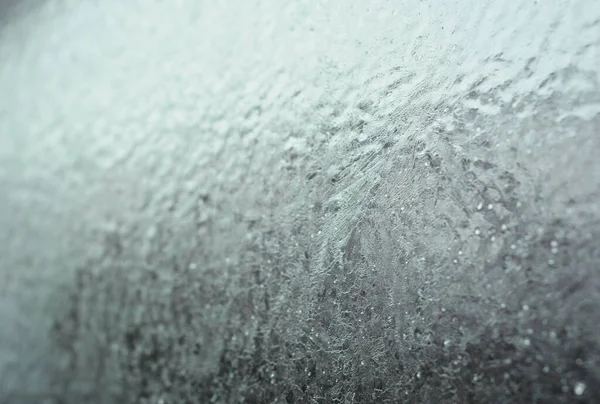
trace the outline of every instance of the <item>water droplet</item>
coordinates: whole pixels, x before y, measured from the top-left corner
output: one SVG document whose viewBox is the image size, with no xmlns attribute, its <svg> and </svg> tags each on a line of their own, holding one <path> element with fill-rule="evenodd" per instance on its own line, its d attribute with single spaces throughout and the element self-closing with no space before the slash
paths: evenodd
<svg viewBox="0 0 600 404">
<path fill-rule="evenodd" d="M 490 203 L 490 204 L 487 205 L 487 209 L 490 210 L 492 210 L 494 206 L 494 205 Z"/>
<path fill-rule="evenodd" d="M 558 250 L 557 248 L 552 248 L 551 250 L 552 254 L 557 254 Z"/>
<path fill-rule="evenodd" d="M 523 342 L 525 346 L 530 346 L 531 343 L 529 339 L 525 339 Z"/>
<path fill-rule="evenodd" d="M 446 346 L 450 345 L 451 341 L 449 340 L 445 340 L 444 342 L 444 346 Z"/>
<path fill-rule="evenodd" d="M 574 392 L 577 396 L 581 396 L 585 391 L 586 387 L 585 383 L 581 382 L 577 382 L 574 387 Z"/>
<path fill-rule="evenodd" d="M 553 259 L 549 259 L 548 262 L 549 265 L 552 266 L 556 263 L 555 262 Z"/>
<path fill-rule="evenodd" d="M 480 235 L 480 229 L 478 228 L 476 228 L 474 232 L 475 234 L 476 235 Z"/>
<path fill-rule="evenodd" d="M 496 239 L 495 235 L 494 237 L 493 235 L 490 239 L 493 243 Z"/>
<path fill-rule="evenodd" d="M 458 253 L 459 256 L 463 255 L 463 251 L 461 250 L 459 250 Z"/>
<path fill-rule="evenodd" d="M 476 209 L 479 211 L 482 210 L 483 206 L 483 202 L 481 202 L 477 205 Z"/>
<path fill-rule="evenodd" d="M 543 371 L 544 373 L 548 373 L 550 369 L 549 368 L 548 366 L 544 366 Z"/>
<path fill-rule="evenodd" d="M 552 240 L 551 243 L 550 242 L 552 248 L 556 248 L 558 245 L 557 241 L 556 240 Z"/>
<path fill-rule="evenodd" d="M 527 305 L 523 305 L 523 309 L 524 311 L 528 311 L 529 310 L 529 306 Z"/>
</svg>

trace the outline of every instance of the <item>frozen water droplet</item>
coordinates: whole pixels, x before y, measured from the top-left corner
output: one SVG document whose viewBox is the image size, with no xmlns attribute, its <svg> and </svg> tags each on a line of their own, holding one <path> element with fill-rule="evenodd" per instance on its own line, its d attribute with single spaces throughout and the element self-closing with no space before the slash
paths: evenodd
<svg viewBox="0 0 600 404">
<path fill-rule="evenodd" d="M 577 382 L 574 387 L 574 392 L 577 396 L 581 396 L 585 391 L 586 387 L 585 383 L 581 382 Z"/>
</svg>

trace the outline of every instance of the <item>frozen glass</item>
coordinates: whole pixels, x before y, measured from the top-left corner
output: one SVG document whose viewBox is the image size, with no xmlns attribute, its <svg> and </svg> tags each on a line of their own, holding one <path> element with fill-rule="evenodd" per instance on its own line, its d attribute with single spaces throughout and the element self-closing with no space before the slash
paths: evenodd
<svg viewBox="0 0 600 404">
<path fill-rule="evenodd" d="M 543 403 L 600 402 L 600 3 L 596 0 L 374 0 L 286 1 L 124 0 L 0 0 L 0 404 L 141 403 Z"/>
</svg>

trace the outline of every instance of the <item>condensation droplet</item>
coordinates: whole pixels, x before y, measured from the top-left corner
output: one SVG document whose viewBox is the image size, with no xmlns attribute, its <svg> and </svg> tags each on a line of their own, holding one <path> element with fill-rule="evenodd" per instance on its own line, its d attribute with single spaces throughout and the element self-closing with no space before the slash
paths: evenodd
<svg viewBox="0 0 600 404">
<path fill-rule="evenodd" d="M 478 228 L 476 228 L 474 232 L 475 234 L 476 235 L 480 235 L 480 229 Z"/>
<path fill-rule="evenodd" d="M 482 210 L 483 206 L 483 202 L 481 202 L 477 205 L 476 209 L 479 211 Z"/>
<path fill-rule="evenodd" d="M 490 204 L 487 205 L 487 209 L 490 210 L 492 210 L 494 206 L 494 205 L 490 203 Z"/>
<path fill-rule="evenodd" d="M 578 396 L 582 396 L 585 391 L 586 387 L 585 383 L 581 382 L 577 382 L 574 387 L 574 393 Z"/>
</svg>

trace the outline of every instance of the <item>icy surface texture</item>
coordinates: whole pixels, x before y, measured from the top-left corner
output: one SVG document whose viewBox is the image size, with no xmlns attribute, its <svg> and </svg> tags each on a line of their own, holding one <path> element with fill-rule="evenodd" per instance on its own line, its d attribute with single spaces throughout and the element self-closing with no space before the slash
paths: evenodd
<svg viewBox="0 0 600 404">
<path fill-rule="evenodd" d="M 0 30 L 0 403 L 535 403 L 600 402 L 600 5 L 594 0 L 550 1 L 383 1 L 135 1 L 50 0 L 1 3 Z"/>
</svg>

